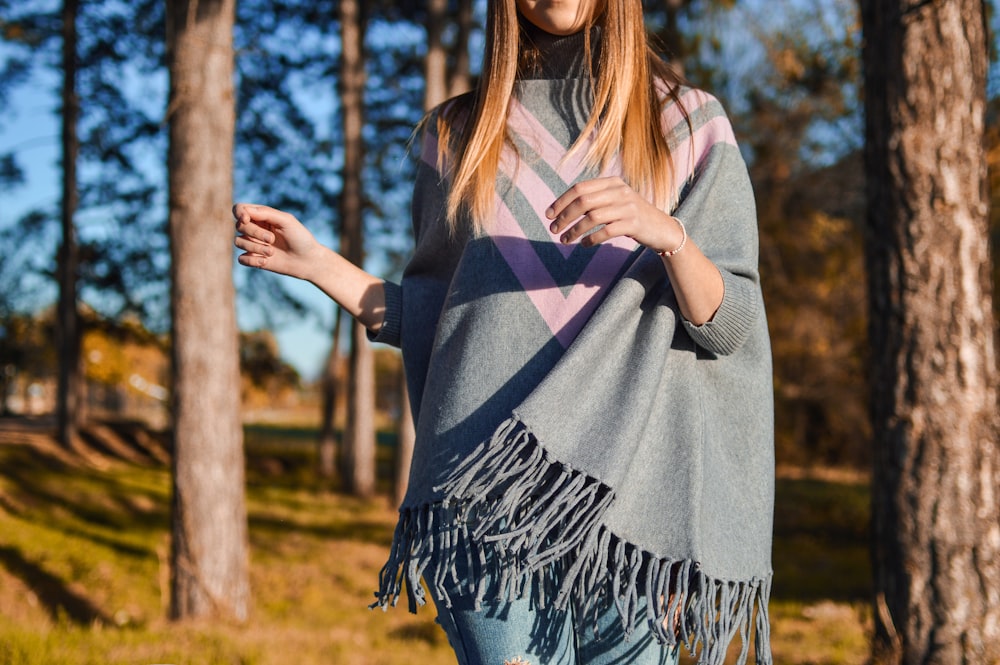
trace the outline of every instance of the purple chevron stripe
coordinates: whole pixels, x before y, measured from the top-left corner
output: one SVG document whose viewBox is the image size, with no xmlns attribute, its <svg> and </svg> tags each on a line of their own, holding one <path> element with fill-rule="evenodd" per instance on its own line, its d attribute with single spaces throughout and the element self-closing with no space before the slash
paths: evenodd
<svg viewBox="0 0 1000 665">
<path fill-rule="evenodd" d="M 513 179 L 516 175 L 517 189 L 532 194 L 526 197 L 531 203 L 539 224 L 553 243 L 557 246 L 564 258 L 568 258 L 575 248 L 575 244 L 567 245 L 559 242 L 559 236 L 551 233 L 549 229 L 549 222 L 545 215 L 545 209 L 563 192 L 555 193 L 535 171 L 529 168 L 514 169 L 516 173 L 511 173 L 508 168 L 504 168 L 505 174 Z M 529 225 L 531 221 L 525 220 Z"/>
<path fill-rule="evenodd" d="M 553 334 L 564 348 L 568 347 L 599 303 L 602 289 L 610 284 L 637 244 L 629 238 L 620 237 L 603 244 L 596 250 L 577 282 L 565 297 L 552 275 L 532 247 L 530 242 L 511 210 L 498 198 L 498 215 L 491 234 L 495 244 Z"/>
<path fill-rule="evenodd" d="M 600 302 L 603 290 L 611 283 L 638 244 L 630 238 L 620 237 L 604 243 L 595 250 L 579 278 L 566 294 L 536 251 L 522 224 L 538 223 L 567 260 L 578 244 L 564 245 L 549 230 L 545 210 L 562 192 L 553 192 L 549 184 L 523 160 L 519 163 L 508 150 L 501 161 L 501 169 L 531 204 L 537 221 L 529 219 L 519 221 L 498 193 L 497 200 L 497 217 L 488 230 L 496 246 L 551 332 L 564 348 L 569 346 Z M 513 99 L 510 109 L 509 129 L 535 148 L 540 157 L 569 187 L 586 169 L 585 148 L 564 161 L 566 148 L 524 107 Z M 679 193 L 687 180 L 709 153 L 712 146 L 721 143 L 737 146 L 731 127 L 725 116 L 708 120 L 672 149 L 674 170 L 672 175 L 674 191 Z M 437 137 L 425 132 L 420 159 L 437 170 Z M 681 98 L 689 114 L 714 100 L 710 95 L 693 89 Z M 663 128 L 669 132 L 685 121 L 677 105 L 673 104 L 664 109 Z M 599 175 L 604 177 L 620 173 L 620 161 L 616 161 Z"/>
<path fill-rule="evenodd" d="M 512 99 L 508 119 L 508 127 L 513 133 L 522 137 L 531 145 L 535 147 L 537 152 L 553 170 L 567 183 L 573 183 L 586 168 L 585 149 L 577 150 L 568 160 L 562 161 L 568 147 L 563 145 L 522 105 L 516 99 Z"/>
</svg>

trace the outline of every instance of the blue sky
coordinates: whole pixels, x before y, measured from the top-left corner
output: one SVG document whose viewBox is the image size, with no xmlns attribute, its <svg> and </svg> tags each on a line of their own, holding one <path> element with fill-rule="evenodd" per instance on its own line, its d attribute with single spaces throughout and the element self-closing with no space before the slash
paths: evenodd
<svg viewBox="0 0 1000 665">
<path fill-rule="evenodd" d="M 8 226 L 29 209 L 58 205 L 60 186 L 58 166 L 60 130 L 55 112 L 54 83 L 38 81 L 33 85 L 22 88 L 18 93 L 11 112 L 6 115 L 0 128 L 0 152 L 16 150 L 19 161 L 26 174 L 27 184 L 13 192 L 0 194 L 0 225 Z M 315 378 L 330 347 L 330 333 L 312 319 L 288 322 L 276 332 L 283 357 L 306 378 Z M 329 300 L 307 283 L 290 284 L 291 290 L 320 310 L 322 320 L 331 321 L 333 308 Z M 241 316 L 241 326 L 245 328 L 257 327 L 249 316 Z M 237 265 L 236 270 L 246 270 Z"/>
</svg>

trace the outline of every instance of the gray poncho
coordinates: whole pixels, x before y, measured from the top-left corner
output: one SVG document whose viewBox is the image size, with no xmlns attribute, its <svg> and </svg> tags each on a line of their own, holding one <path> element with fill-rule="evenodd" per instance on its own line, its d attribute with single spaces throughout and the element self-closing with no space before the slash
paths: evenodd
<svg viewBox="0 0 1000 665">
<path fill-rule="evenodd" d="M 481 235 L 450 237 L 443 215 L 447 181 L 437 169 L 434 121 L 426 133 L 413 204 L 416 247 L 400 285 L 386 283 L 387 315 L 377 340 L 402 346 L 418 435 L 411 474 L 388 562 L 381 573 L 377 607 L 395 604 L 406 584 L 412 608 L 424 602 L 421 578 L 446 600 L 457 557 L 499 581 L 499 596 L 535 595 L 538 601 L 589 609 L 596 603 L 616 603 L 627 628 L 645 620 L 661 643 L 683 642 L 704 663 L 721 664 L 733 636 L 742 637 L 741 663 L 746 661 L 752 633 L 758 663 L 769 663 L 768 606 L 773 497 L 773 421 L 770 349 L 757 269 L 758 244 L 754 201 L 746 168 L 722 108 L 714 98 L 696 89 L 680 93 L 688 121 L 675 101 L 664 104 L 663 127 L 671 144 L 679 201 L 672 212 L 723 276 L 726 295 L 712 322 L 698 327 L 683 319 L 660 257 L 625 237 L 593 248 L 560 245 L 548 230 L 544 210 L 574 182 L 600 175 L 577 158 L 563 159 L 589 115 L 589 83 L 573 80 L 520 80 L 508 123 L 514 146 L 498 176 L 497 217 Z M 481 574 L 461 582 L 462 593 L 486 595 Z"/>
</svg>

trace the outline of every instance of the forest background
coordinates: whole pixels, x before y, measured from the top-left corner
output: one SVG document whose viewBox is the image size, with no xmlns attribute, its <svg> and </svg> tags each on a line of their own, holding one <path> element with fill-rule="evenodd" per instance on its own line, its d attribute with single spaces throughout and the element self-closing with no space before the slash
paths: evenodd
<svg viewBox="0 0 1000 665">
<path fill-rule="evenodd" d="M 847 478 L 853 483 L 819 499 L 821 506 L 851 506 L 826 523 L 864 537 L 862 482 L 872 461 L 866 369 L 869 355 L 863 242 L 864 198 L 859 20 L 855 3 L 842 0 L 762 2 L 755 0 L 668 0 L 646 3 L 649 26 L 691 81 L 719 96 L 730 113 L 757 193 L 761 234 L 761 271 L 774 349 L 777 459 L 785 478 Z M 170 457 L 161 435 L 170 418 L 170 252 L 168 244 L 167 157 L 168 81 L 163 2 L 81 2 L 77 16 L 79 132 L 73 223 L 79 250 L 80 365 L 82 377 L 81 440 L 94 459 L 126 458 L 156 467 Z M 60 364 L 57 306 L 64 231 L 65 163 L 60 162 L 58 128 L 67 105 L 60 94 L 64 63 L 60 3 L 0 1 L 0 240 L 7 249 L 0 270 L 0 407 L 5 415 L 46 416 L 57 410 Z M 239 4 L 233 31 L 236 53 L 235 199 L 263 202 L 295 213 L 328 245 L 342 246 L 346 149 L 340 3 L 248 0 Z M 351 338 L 336 311 L 297 284 L 258 272 L 236 270 L 240 335 L 241 397 L 250 477 L 273 487 L 337 488 L 337 472 L 311 474 L 324 457 L 311 443 L 326 429 L 342 430 L 349 417 Z M 364 70 L 361 182 L 365 266 L 379 275 L 397 277 L 410 247 L 408 205 L 413 164 L 408 141 L 427 104 L 428 13 L 423 3 L 363 2 Z M 379 493 L 390 494 L 391 443 L 404 413 L 397 353 L 379 348 L 373 363 L 375 409 L 370 418 L 381 435 Z M 478 2 L 462 25 L 460 2 L 449 8 L 438 37 L 445 50 L 449 87 L 462 90 L 477 75 L 482 41 L 483 3 Z M 134 602 L 138 609 L 106 609 L 68 584 L 49 621 L 127 626 L 155 624 L 148 599 Z M 787 609 L 788 616 L 830 611 L 840 622 L 844 612 L 812 601 L 858 599 L 810 591 Z M 990 166 L 1000 166 L 996 87 L 991 76 L 988 137 Z M 0 558 L 8 570 L 45 569 L 43 563 L 14 555 L 12 540 L 2 542 Z M 18 421 L 12 440 L 37 433 L 49 425 L 45 417 Z M 163 501 L 162 476 L 136 495 Z M 1000 206 L 992 206 L 992 245 L 1000 243 Z M 847 620 L 864 628 L 864 612 L 851 608 Z M 222 645 L 198 648 L 227 653 L 229 637 L 216 637 Z M 308 496 L 333 513 L 330 496 Z M 154 538 L 154 562 L 163 562 L 162 544 Z M 808 494 L 817 488 L 798 484 L 785 490 Z M 420 638 L 426 624 L 399 633 Z M 795 524 L 811 530 L 815 514 Z M 856 550 L 843 565 L 858 568 Z M 379 529 L 380 513 L 364 527 Z M 100 483 L 80 472 L 80 483 Z M 350 527 L 325 525 L 327 533 Z"/>
<path fill-rule="evenodd" d="M 860 39 L 856 4 L 845 0 L 770 3 L 695 0 L 677 3 L 672 28 L 659 4 L 650 2 L 649 21 L 693 83 L 720 96 L 730 113 L 750 168 L 758 200 L 762 242 L 761 268 L 774 344 L 779 459 L 790 464 L 816 463 L 865 467 L 869 437 L 865 401 L 866 330 L 862 236 L 864 189 L 861 166 Z M 167 248 L 164 158 L 167 79 L 163 63 L 163 17 L 159 3 L 84 3 L 81 16 L 79 208 L 75 220 L 81 248 L 80 295 L 89 323 L 84 338 L 84 366 L 94 409 L 140 409 L 144 417 L 163 423 L 167 378 L 167 356 L 113 343 L 117 356 L 106 348 L 114 334 L 164 346 L 169 320 L 169 253 Z M 51 15 L 57 3 L 10 3 L 0 20 L 4 40 L 0 44 L 0 240 L 13 249 L 0 267 L 0 357 L 6 408 L 37 412 L 52 409 L 56 377 L 53 333 L 60 202 L 58 22 Z M 238 79 L 235 199 L 263 202 L 295 213 L 328 245 L 338 247 L 343 146 L 338 87 L 339 34 L 334 3 L 242 2 L 235 27 Z M 423 112 L 426 38 L 422 12 L 404 3 L 369 3 L 366 34 L 364 213 L 366 266 L 387 278 L 397 277 L 410 246 L 408 204 L 413 161 L 407 153 L 412 130 Z M 335 310 L 304 285 L 237 270 L 246 404 L 255 412 L 309 403 L 311 411 L 333 338 Z M 476 7 L 468 46 L 472 76 L 478 71 L 483 10 Z M 381 412 L 392 415 L 399 402 L 382 390 Z M 394 363 L 387 357 L 379 366 L 388 372 Z"/>
</svg>

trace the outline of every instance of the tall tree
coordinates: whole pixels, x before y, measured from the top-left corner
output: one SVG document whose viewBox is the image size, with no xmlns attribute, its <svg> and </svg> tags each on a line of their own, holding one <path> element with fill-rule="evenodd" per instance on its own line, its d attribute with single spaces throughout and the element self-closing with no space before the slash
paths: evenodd
<svg viewBox="0 0 1000 665">
<path fill-rule="evenodd" d="M 62 11 L 62 58 L 63 68 L 62 103 L 62 161 L 61 240 L 57 261 L 59 295 L 57 309 L 56 334 L 58 383 L 56 406 L 58 439 L 65 448 L 73 447 L 82 415 L 82 375 L 80 369 L 81 333 L 77 294 L 77 280 L 80 258 L 75 225 L 75 216 L 78 205 L 77 162 L 79 151 L 78 123 L 80 106 L 76 88 L 77 66 L 77 17 L 79 6 L 78 0 L 65 0 Z"/>
<path fill-rule="evenodd" d="M 156 101 L 166 95 L 157 73 L 162 71 L 162 0 L 138 0 L 132 3 L 65 3 L 55 11 L 41 0 L 25 0 L 3 11 L 1 36 L 11 57 L 0 72 L 0 107 L 17 107 L 16 87 L 37 83 L 40 74 L 59 72 L 64 85 L 58 96 L 72 98 L 59 104 L 57 114 L 64 136 L 61 160 L 66 177 L 52 181 L 51 201 L 60 200 L 62 211 L 55 210 L 45 193 L 37 206 L 0 230 L 0 242 L 17 242 L 24 251 L 5 260 L 2 288 L 20 311 L 36 310 L 51 298 L 50 278 L 62 293 L 60 309 L 69 313 L 70 279 L 74 282 L 73 297 L 111 318 L 130 312 L 161 330 L 166 326 L 167 245 L 163 217 L 149 212 L 163 205 L 161 175 L 147 166 L 155 160 L 161 165 L 165 142 Z M 96 223 L 74 225 L 72 242 L 55 247 L 52 238 L 65 236 L 72 219 L 100 220 Z M 5 169 L 18 173 L 19 145 L 5 158 Z M 72 61 L 65 60 L 69 50 L 76 52 Z M 34 145 L 38 136 L 19 144 Z M 60 255 L 54 271 L 51 256 Z M 135 82 L 122 87 L 121 80 Z"/>
<path fill-rule="evenodd" d="M 680 28 L 680 17 L 683 11 L 694 0 L 662 0 L 662 7 L 664 15 L 663 27 L 658 31 L 658 35 L 666 50 L 672 65 L 679 73 L 683 73 L 683 64 L 688 48 Z"/>
<path fill-rule="evenodd" d="M 340 201 L 341 223 L 341 250 L 346 258 L 357 265 L 364 265 L 364 232 L 363 223 L 364 197 L 362 179 L 364 168 L 364 109 L 365 63 L 363 50 L 364 20 L 360 0 L 340 0 L 341 37 L 340 94 L 342 113 L 344 148 L 343 182 Z M 343 478 L 346 491 L 357 496 L 371 496 L 375 490 L 375 403 L 374 358 L 364 326 L 354 320 L 351 326 L 351 343 L 347 398 L 348 407 L 342 459 Z"/>
<path fill-rule="evenodd" d="M 469 51 L 469 43 L 472 31 L 473 21 L 473 11 L 472 0 L 458 0 L 458 8 L 456 16 L 456 33 L 454 45 L 452 50 L 453 64 L 450 71 L 449 86 L 449 96 L 455 96 L 463 93 L 471 88 L 471 61 Z"/>
<path fill-rule="evenodd" d="M 235 115 L 232 37 L 236 0 L 169 0 L 167 34 L 170 80 L 169 109 L 169 225 L 172 263 L 173 460 L 173 499 L 171 569 L 171 615 L 176 618 L 216 615 L 246 619 L 249 602 L 247 522 L 244 492 L 244 463 L 240 408 L 240 385 L 232 265 L 232 239 L 231 214 Z"/>
<path fill-rule="evenodd" d="M 997 371 L 991 296 L 983 138 L 988 47 L 985 4 L 980 0 L 907 1 L 903 0 L 861 0 L 866 124 L 865 168 L 868 185 L 866 260 L 869 273 L 870 330 L 872 349 L 872 413 L 875 444 L 872 503 L 875 601 L 874 657 L 878 663 L 1000 663 L 1000 527 Z"/>
<path fill-rule="evenodd" d="M 336 420 L 339 390 L 341 383 L 341 339 L 342 321 L 346 315 L 338 306 L 336 309 L 332 343 L 322 375 L 322 401 L 321 422 L 317 442 L 318 472 L 321 478 L 332 478 L 336 472 L 337 439 Z"/>
<path fill-rule="evenodd" d="M 447 17 L 447 0 L 427 0 L 426 32 L 427 36 L 427 48 L 425 58 L 425 109 L 432 108 L 446 99 L 448 91 L 448 78 L 447 51 L 443 38 Z"/>
<path fill-rule="evenodd" d="M 396 505 L 401 505 L 408 488 L 409 475 L 415 446 L 415 424 L 410 407 L 408 386 L 407 388 L 405 371 L 401 362 L 399 376 L 399 408 L 400 414 L 397 426 L 397 447 L 395 452 L 394 469 L 393 498 Z"/>
<path fill-rule="evenodd" d="M 471 87 L 470 58 L 468 49 L 473 19 L 473 9 L 471 0 L 458 0 L 454 22 L 454 41 L 449 45 L 444 39 L 449 23 L 449 0 L 427 0 L 425 25 L 427 46 L 424 61 L 425 89 L 424 104 L 425 110 L 429 110 L 449 97 L 463 93 Z"/>
</svg>

